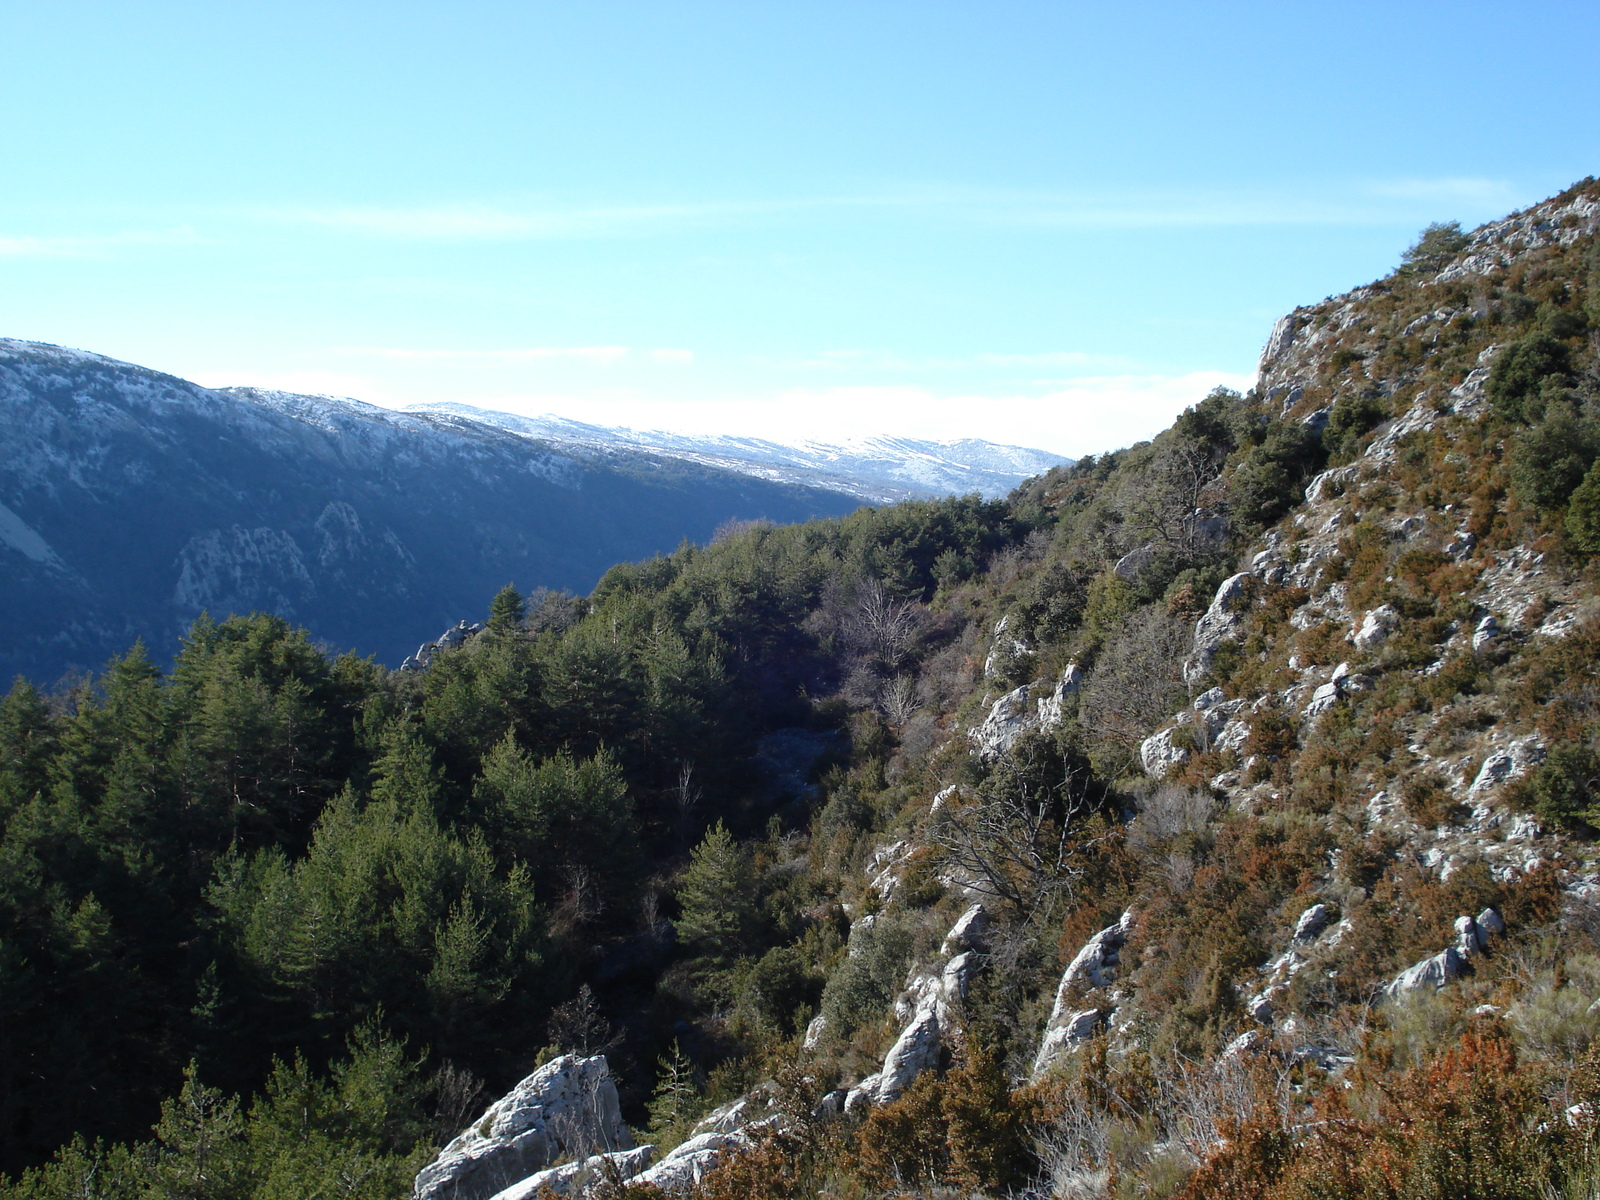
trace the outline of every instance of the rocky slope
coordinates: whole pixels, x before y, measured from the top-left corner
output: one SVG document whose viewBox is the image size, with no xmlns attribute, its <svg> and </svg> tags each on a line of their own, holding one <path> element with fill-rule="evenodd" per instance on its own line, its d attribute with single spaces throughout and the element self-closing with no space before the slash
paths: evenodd
<svg viewBox="0 0 1600 1200">
<path fill-rule="evenodd" d="M 770 482 L 622 447 L 554 447 L 460 416 L 396 413 L 355 402 L 246 389 L 218 391 L 100 356 L 36 343 L 0 340 L 0 568 L 7 574 L 0 611 L 7 633 L 0 655 L 0 676 L 22 672 L 51 684 L 65 671 L 96 668 L 139 636 L 163 659 L 196 615 L 265 610 L 305 625 L 330 645 L 398 662 L 423 636 L 463 616 L 480 616 L 484 596 L 511 579 L 527 590 L 540 586 L 586 591 L 611 563 L 670 550 L 685 538 L 703 541 L 729 519 L 793 520 L 849 511 L 857 502 L 839 492 Z"/>
<path fill-rule="evenodd" d="M 908 1094 L 916 1082 L 971 1058 L 976 1031 L 1000 1038 L 1015 1092 L 1035 1120 L 1036 1196 L 1334 1194 L 1319 1170 L 1384 1139 L 1408 1085 L 1394 1080 L 1468 1029 L 1468 1046 L 1503 1045 L 1546 1090 L 1545 1107 L 1582 1132 L 1595 1120 L 1572 1064 L 1600 1030 L 1600 861 L 1590 840 L 1600 823 L 1600 601 L 1583 488 L 1600 489 L 1599 187 L 1589 180 L 1561 197 L 1422 254 L 1391 278 L 1287 315 L 1272 331 L 1253 396 L 1215 399 L 1136 457 L 1138 480 L 1058 471 L 1031 489 L 1060 519 L 1054 543 L 963 598 L 987 635 L 962 644 L 974 690 L 939 704 L 925 679 L 918 694 L 942 729 L 911 750 L 915 716 L 883 707 L 901 748 L 876 768 L 898 808 L 833 885 L 850 921 L 817 1016 L 788 1055 L 817 1089 L 811 1114 L 772 1117 L 760 1089 L 744 1099 L 745 1139 L 725 1143 L 724 1162 L 788 1128 L 788 1146 L 837 1144 L 830 1122 L 856 1122 L 858 1163 L 882 1155 L 929 1188 L 961 1178 L 873 1138 L 914 1138 L 937 1091 Z M 880 1021 L 842 1027 L 828 997 L 878 955 L 891 924 L 918 949 L 899 953 L 898 993 Z M 1174 460 L 1192 467 L 1208 421 L 1235 430 L 1192 487 L 1196 503 L 1164 530 L 1149 490 Z M 1098 817 L 1070 764 L 1086 750 L 1097 764 L 1132 767 Z M 1019 786 L 1052 745 L 1069 765 L 1054 811 Z M 1067 632 L 1039 617 L 1044 601 L 1088 584 Z M 773 1184 L 773 1195 L 828 1174 L 814 1165 Z M 1320 1140 L 1339 1123 L 1363 1130 L 1355 1143 Z M 1410 1145 L 1435 1137 L 1417 1116 Z M 1255 1160 L 1258 1137 L 1281 1139 Z M 1410 1169 L 1396 1150 L 1391 1179 Z"/>
</svg>

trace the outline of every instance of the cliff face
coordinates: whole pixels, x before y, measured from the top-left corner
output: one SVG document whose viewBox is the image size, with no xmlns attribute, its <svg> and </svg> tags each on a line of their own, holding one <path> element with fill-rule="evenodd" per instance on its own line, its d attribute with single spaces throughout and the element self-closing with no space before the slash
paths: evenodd
<svg viewBox="0 0 1600 1200">
<path fill-rule="evenodd" d="M 196 615 L 265 610 L 302 624 L 336 649 L 352 648 L 396 663 L 425 636 L 463 616 L 480 616 L 484 597 L 505 582 L 585 591 L 612 562 L 669 551 L 685 538 L 706 540 L 721 523 L 736 518 L 791 520 L 849 511 L 855 501 L 820 489 L 786 486 L 625 450 L 562 451 L 465 418 L 393 413 L 360 403 L 245 389 L 215 391 L 100 356 L 32 343 L 0 340 L 0 552 L 9 580 L 0 599 L 0 618 L 8 632 L 0 651 L 0 675 L 25 672 L 48 684 L 68 669 L 94 669 L 139 636 L 163 659 Z"/>
</svg>

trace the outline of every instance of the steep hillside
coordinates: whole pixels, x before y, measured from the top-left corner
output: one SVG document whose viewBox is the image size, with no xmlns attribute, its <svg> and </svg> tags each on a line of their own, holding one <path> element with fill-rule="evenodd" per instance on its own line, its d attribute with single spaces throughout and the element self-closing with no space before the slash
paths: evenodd
<svg viewBox="0 0 1600 1200">
<path fill-rule="evenodd" d="M 587 590 L 613 562 L 670 550 L 685 538 L 706 541 L 720 524 L 735 519 L 793 520 L 848 511 L 856 502 L 838 492 L 770 483 L 625 448 L 554 448 L 465 418 L 398 414 L 355 402 L 240 389 L 216 392 L 104 357 L 32 343 L 0 341 L 0 555 L 8 580 L 0 605 L 7 632 L 0 671 L 53 681 L 69 669 L 94 669 L 139 636 L 164 660 L 197 614 L 268 610 L 302 623 L 335 648 L 357 648 L 396 664 L 424 638 L 482 608 L 483 597 L 511 578 L 524 586 Z"/>
<path fill-rule="evenodd" d="M 584 604 L 499 593 L 486 627 L 404 674 L 321 656 L 285 624 L 261 617 L 197 628 L 170 678 L 131 655 L 99 683 L 51 703 L 20 686 L 0 706 L 4 961 L 1 1148 L 11 1171 L 54 1157 L 0 1196 L 360 1195 L 515 1200 L 538 1194 L 655 1197 L 1529 1197 L 1594 1194 L 1600 1086 L 1600 184 L 1588 179 L 1558 198 L 1474 233 L 1430 227 L 1393 275 L 1279 322 L 1252 394 L 1213 392 L 1152 442 L 1045 473 L 999 501 L 914 502 L 791 527 L 763 526 L 608 572 Z"/>
<path fill-rule="evenodd" d="M 530 418 L 453 403 L 414 406 L 408 411 L 457 415 L 547 441 L 558 447 L 626 447 L 787 483 L 841 490 L 870 503 L 976 493 L 991 499 L 1002 497 L 1023 480 L 1072 460 L 1043 451 L 968 438 L 950 441 L 889 437 L 863 437 L 836 443 L 805 440 L 790 443 L 729 435 L 691 435 L 598 426 L 551 416 Z"/>
</svg>

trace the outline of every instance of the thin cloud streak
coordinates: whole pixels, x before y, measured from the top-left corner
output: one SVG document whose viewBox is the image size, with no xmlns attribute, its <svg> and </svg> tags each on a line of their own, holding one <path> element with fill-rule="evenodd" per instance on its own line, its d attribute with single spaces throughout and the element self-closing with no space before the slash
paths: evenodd
<svg viewBox="0 0 1600 1200">
<path fill-rule="evenodd" d="M 874 194 L 642 205 L 519 207 L 467 205 L 405 209 L 368 206 L 260 211 L 247 214 L 261 220 L 405 240 L 508 241 L 628 236 L 709 223 L 795 216 L 824 211 L 888 212 L 971 223 L 1087 232 L 1118 229 L 1299 225 L 1383 225 L 1415 221 L 1420 205 L 1461 204 L 1494 208 L 1514 203 L 1515 190 L 1509 181 L 1451 177 L 1436 179 L 1371 180 L 1293 189 L 1260 189 L 1248 191 L 1188 190 L 1110 194 L 1062 192 L 1015 192 L 954 188 L 910 188 Z"/>
<path fill-rule="evenodd" d="M 402 360 L 515 362 L 560 359 L 576 359 L 597 362 L 612 362 L 628 357 L 631 353 L 630 347 L 607 345 L 572 347 L 537 347 L 498 349 L 447 349 L 368 347 L 340 347 L 339 352 L 344 354 Z M 690 353 L 689 352 L 652 352 L 652 356 Z"/>
<path fill-rule="evenodd" d="M 194 245 L 211 241 L 188 227 L 162 231 L 133 231 L 104 235 L 64 236 L 0 235 L 0 257 L 19 258 L 103 258 L 119 248 L 145 246 Z"/>
</svg>

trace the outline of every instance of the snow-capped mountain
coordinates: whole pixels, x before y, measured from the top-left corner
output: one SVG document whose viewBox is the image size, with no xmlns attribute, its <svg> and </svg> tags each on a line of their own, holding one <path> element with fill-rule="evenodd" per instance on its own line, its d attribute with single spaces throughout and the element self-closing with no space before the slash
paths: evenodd
<svg viewBox="0 0 1600 1200">
<path fill-rule="evenodd" d="M 835 443 L 807 440 L 787 442 L 727 435 L 700 435 L 599 426 L 552 415 L 531 418 L 452 402 L 411 406 L 406 412 L 462 417 L 564 447 L 630 447 L 772 480 L 838 489 L 872 503 L 976 492 L 991 498 L 1004 495 L 1022 481 L 1071 460 L 1042 450 L 993 443 L 978 439 L 936 441 L 878 436 L 848 439 Z"/>
<path fill-rule="evenodd" d="M 457 414 L 395 412 L 356 401 L 249 389 L 212 389 L 104 356 L 39 343 L 0 339 L 0 629 L 0 679 L 21 671 L 48 685 L 70 669 L 96 669 L 139 636 L 163 660 L 196 615 L 265 610 L 304 625 L 335 648 L 375 653 L 393 666 L 419 643 L 462 617 L 481 617 L 486 598 L 507 582 L 587 592 L 612 564 L 672 550 L 684 539 L 707 541 L 729 519 L 766 518 L 782 522 L 846 513 L 859 504 L 854 495 L 762 479 L 617 445 L 552 444 Z"/>
</svg>

